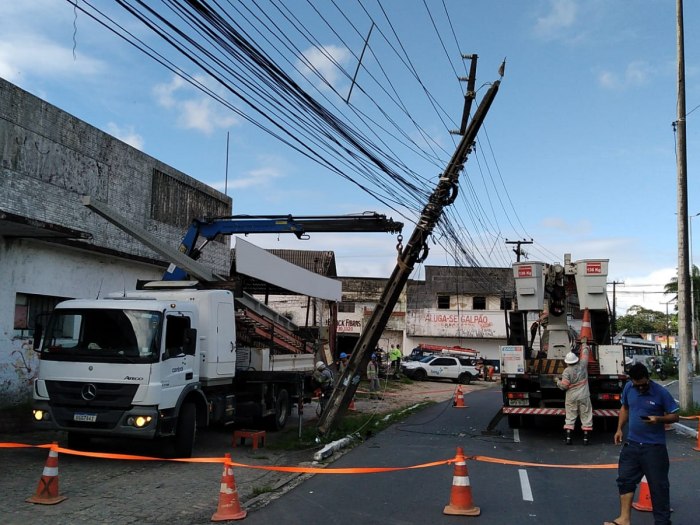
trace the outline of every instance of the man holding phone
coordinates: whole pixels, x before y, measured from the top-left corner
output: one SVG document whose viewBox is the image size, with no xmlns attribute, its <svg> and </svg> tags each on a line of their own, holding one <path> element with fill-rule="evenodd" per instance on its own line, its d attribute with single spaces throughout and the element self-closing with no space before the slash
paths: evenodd
<svg viewBox="0 0 700 525">
<path fill-rule="evenodd" d="M 620 498 L 620 516 L 605 525 L 629 525 L 631 521 L 631 509 L 635 490 L 644 475 L 647 480 L 652 502 L 655 525 L 670 525 L 669 462 L 665 434 L 665 424 L 677 422 L 679 407 L 676 401 L 664 387 L 650 380 L 647 368 L 641 362 L 630 366 L 629 373 L 630 380 L 624 387 L 621 400 L 622 405 L 619 413 L 617 430 L 614 437 L 615 444 L 623 444 L 619 457 L 617 482 Z M 626 440 L 623 440 L 623 427 L 629 422 Z"/>
</svg>

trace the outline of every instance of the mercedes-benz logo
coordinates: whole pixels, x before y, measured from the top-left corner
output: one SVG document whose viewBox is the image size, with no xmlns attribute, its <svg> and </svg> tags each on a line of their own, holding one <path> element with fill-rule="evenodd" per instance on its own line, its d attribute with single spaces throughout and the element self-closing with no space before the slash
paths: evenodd
<svg viewBox="0 0 700 525">
<path fill-rule="evenodd" d="M 81 397 L 87 401 L 91 401 L 95 399 L 97 394 L 97 389 L 95 385 L 91 383 L 84 385 L 81 392 Z"/>
</svg>

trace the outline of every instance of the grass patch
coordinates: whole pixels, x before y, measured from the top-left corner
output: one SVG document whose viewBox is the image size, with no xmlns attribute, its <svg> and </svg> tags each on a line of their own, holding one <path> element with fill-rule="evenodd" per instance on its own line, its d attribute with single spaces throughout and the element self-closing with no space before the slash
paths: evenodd
<svg viewBox="0 0 700 525">
<path fill-rule="evenodd" d="M 253 498 L 254 497 L 267 493 L 273 492 L 274 490 L 272 486 L 266 485 L 265 486 L 259 487 L 253 487 L 252 494 Z"/>
<path fill-rule="evenodd" d="M 686 410 L 683 410 L 679 411 L 679 415 L 685 417 L 695 416 L 699 416 L 700 414 L 700 405 L 696 402 L 694 402 L 692 407 Z"/>
<path fill-rule="evenodd" d="M 274 443 L 266 444 L 267 448 L 275 450 L 301 450 L 318 447 L 322 445 L 342 438 L 348 435 L 359 434 L 364 438 L 371 434 L 374 434 L 403 419 L 433 403 L 434 402 L 420 402 L 408 408 L 401 408 L 394 411 L 371 413 L 346 413 L 341 419 L 331 433 L 323 437 L 317 442 L 318 435 L 316 421 L 305 424 L 302 428 L 301 439 L 298 434 L 298 427 L 288 428 L 278 433 Z"/>
</svg>

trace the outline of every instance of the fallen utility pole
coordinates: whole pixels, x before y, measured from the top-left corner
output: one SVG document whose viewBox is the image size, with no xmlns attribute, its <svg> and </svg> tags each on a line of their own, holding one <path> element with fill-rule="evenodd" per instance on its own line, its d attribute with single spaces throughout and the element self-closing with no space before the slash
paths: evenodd
<svg viewBox="0 0 700 525">
<path fill-rule="evenodd" d="M 397 301 L 416 263 L 424 261 L 428 253 L 428 240 L 442 213 L 444 207 L 453 203 L 457 196 L 459 175 L 470 152 L 479 130 L 498 90 L 501 81 L 495 81 L 490 87 L 475 114 L 450 161 L 422 212 L 421 216 L 406 246 L 399 254 L 396 266 L 368 323 L 361 335 L 349 359 L 347 368 L 337 382 L 325 409 L 320 418 L 317 429 L 320 435 L 325 435 L 332 430 L 338 419 L 347 408 L 357 389 L 359 382 L 360 372 L 366 367 L 370 357 L 376 346 Z"/>
</svg>

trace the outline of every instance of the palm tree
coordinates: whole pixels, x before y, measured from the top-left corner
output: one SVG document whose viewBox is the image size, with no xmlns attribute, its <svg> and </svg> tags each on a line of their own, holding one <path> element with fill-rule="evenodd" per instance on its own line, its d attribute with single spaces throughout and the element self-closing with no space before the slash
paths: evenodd
<svg viewBox="0 0 700 525">
<path fill-rule="evenodd" d="M 692 288 L 694 297 L 692 298 L 695 315 L 697 320 L 698 308 L 700 305 L 700 269 L 694 264 L 691 272 Z M 678 294 L 678 277 L 673 277 L 664 287 L 664 292 L 668 294 Z M 675 308 L 677 309 L 677 304 Z"/>
</svg>

